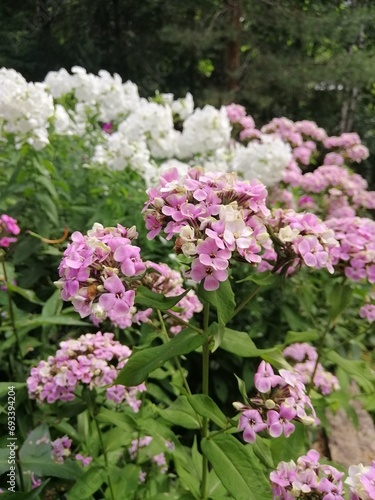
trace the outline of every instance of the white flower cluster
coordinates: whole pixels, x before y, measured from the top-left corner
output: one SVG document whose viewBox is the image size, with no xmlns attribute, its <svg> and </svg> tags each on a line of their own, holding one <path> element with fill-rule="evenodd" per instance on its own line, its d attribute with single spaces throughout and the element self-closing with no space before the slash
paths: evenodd
<svg viewBox="0 0 375 500">
<path fill-rule="evenodd" d="M 54 106 L 52 96 L 47 93 L 44 84 L 40 83 L 29 83 L 18 73 L 12 69 L 0 68 L 0 140 L 5 140 L 5 134 L 14 134 L 16 148 L 20 148 L 26 142 L 33 146 L 36 150 L 40 150 L 49 143 L 48 136 L 49 119 L 54 114 Z"/>
<path fill-rule="evenodd" d="M 176 99 L 173 94 L 159 93 L 148 99 L 139 97 L 138 86 L 129 81 L 124 83 L 119 75 L 102 70 L 96 75 L 89 73 L 83 68 L 75 65 L 70 73 L 65 69 L 49 72 L 43 83 L 29 83 L 15 70 L 0 69 L 0 139 L 6 140 L 5 133 L 13 134 L 18 147 L 27 142 L 37 149 L 43 148 L 49 142 L 48 135 L 82 137 L 85 144 L 92 148 L 91 163 L 114 170 L 133 169 L 143 176 L 148 184 L 155 182 L 162 172 L 171 165 L 176 166 L 182 175 L 192 166 L 201 166 L 207 171 L 229 172 L 235 170 L 246 179 L 257 178 L 268 186 L 282 180 L 282 174 L 291 159 L 291 147 L 271 134 L 263 135 L 245 147 L 231 138 L 232 128 L 225 106 L 218 109 L 211 105 L 195 109 L 192 95 L 188 92 L 185 97 Z"/>
<path fill-rule="evenodd" d="M 273 185 L 282 180 L 284 171 L 292 159 L 292 151 L 290 145 L 278 138 L 271 135 L 262 135 L 260 142 L 255 141 L 249 143 L 246 147 L 240 146 L 236 150 L 233 161 L 233 169 L 240 174 L 246 179 L 256 178 L 267 186 Z"/>
</svg>

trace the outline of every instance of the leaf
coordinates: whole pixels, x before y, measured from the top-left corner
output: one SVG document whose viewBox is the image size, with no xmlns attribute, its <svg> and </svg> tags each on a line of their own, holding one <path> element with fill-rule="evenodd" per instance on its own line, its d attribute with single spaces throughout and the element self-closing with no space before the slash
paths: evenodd
<svg viewBox="0 0 375 500">
<path fill-rule="evenodd" d="M 50 196 L 45 193 L 36 193 L 35 195 L 35 199 L 38 200 L 44 209 L 44 213 L 50 220 L 54 226 L 58 226 L 59 224 L 59 218 L 57 209 L 55 204 L 53 200 Z"/>
<path fill-rule="evenodd" d="M 136 303 L 161 310 L 167 310 L 172 308 L 187 294 L 189 290 L 186 290 L 181 294 L 177 296 L 169 297 L 152 291 L 145 287 L 138 287 L 135 298 L 135 303 Z"/>
<path fill-rule="evenodd" d="M 14 285 L 10 283 L 7 283 L 7 289 L 12 292 L 16 293 L 22 296 L 28 300 L 29 302 L 34 303 L 39 305 L 43 305 L 44 304 L 36 295 L 34 291 L 21 288 L 21 287 Z"/>
<path fill-rule="evenodd" d="M 128 498 L 133 498 L 136 491 L 138 487 L 139 481 L 139 475 L 141 468 L 137 465 L 129 463 L 124 466 L 126 467 L 113 467 L 109 470 L 114 496 L 115 499 Z"/>
<path fill-rule="evenodd" d="M 320 336 L 318 331 L 313 329 L 309 330 L 303 331 L 302 332 L 292 331 L 288 331 L 285 340 L 285 344 L 287 345 L 292 344 L 298 342 L 308 342 L 313 341 L 319 339 Z"/>
<path fill-rule="evenodd" d="M 15 391 L 17 394 L 17 391 L 25 387 L 26 387 L 26 383 L 16 382 L 0 382 L 0 399 L 7 395 L 10 389 Z"/>
<path fill-rule="evenodd" d="M 327 359 L 341 368 L 347 373 L 351 375 L 362 388 L 368 393 L 373 393 L 375 386 L 375 376 L 369 365 L 365 361 L 359 360 L 348 360 L 339 355 L 336 351 L 329 351 L 326 355 Z"/>
<path fill-rule="evenodd" d="M 277 438 L 270 439 L 270 447 L 274 463 L 277 464 L 281 461 L 287 461 L 294 460 L 306 452 L 307 441 L 306 438 L 306 428 L 303 424 L 296 422 L 295 425 L 295 431 L 287 438 L 283 435 Z"/>
<path fill-rule="evenodd" d="M 48 299 L 45 303 L 42 309 L 41 316 L 44 317 L 54 317 L 52 316 L 57 315 L 61 312 L 62 306 L 62 301 L 60 295 L 60 290 L 57 289 Z"/>
<path fill-rule="evenodd" d="M 252 447 L 255 454 L 262 464 L 263 464 L 270 469 L 274 469 L 275 467 L 270 448 L 270 439 L 264 439 L 257 435 L 256 441 L 251 445 L 246 445 L 246 447 Z"/>
<path fill-rule="evenodd" d="M 230 320 L 233 316 L 234 311 L 236 306 L 235 301 L 234 295 L 229 279 L 221 283 L 218 289 L 214 291 L 207 291 L 204 289 L 202 284 L 199 285 L 198 296 L 216 308 L 217 312 L 218 319 L 219 325 L 226 325 Z"/>
<path fill-rule="evenodd" d="M 159 414 L 166 420 L 171 423 L 188 429 L 196 429 L 200 428 L 201 424 L 200 419 L 198 418 L 196 413 L 190 404 L 186 396 L 179 396 L 168 408 L 164 409 L 157 409 Z"/>
<path fill-rule="evenodd" d="M 137 429 L 137 424 L 135 419 L 128 415 L 114 411 L 108 409 L 102 408 L 96 417 L 99 422 L 115 425 L 120 428 L 126 431 L 133 431 Z"/>
<path fill-rule="evenodd" d="M 279 347 L 276 346 L 272 348 L 264 349 L 258 349 L 247 333 L 225 328 L 223 340 L 220 347 L 224 350 L 242 357 L 260 357 L 277 368 L 291 369 L 291 367 L 284 357 Z"/>
<path fill-rule="evenodd" d="M 40 497 L 40 495 L 50 480 L 48 479 L 42 483 L 36 488 L 31 491 L 27 492 L 15 492 L 15 493 L 8 491 L 3 492 L 1 495 L 2 500 L 38 500 Z"/>
<path fill-rule="evenodd" d="M 237 500 L 262 500 L 271 499 L 270 487 L 268 481 L 264 475 L 257 458 L 251 448 L 248 450 L 233 436 L 226 434 L 219 434 L 210 439 L 203 438 L 201 445 L 203 453 L 209 460 L 212 465 L 215 472 L 229 493 Z"/>
<path fill-rule="evenodd" d="M 177 335 L 168 342 L 159 346 L 149 348 L 133 353 L 120 373 L 114 383 L 127 386 L 136 386 L 143 382 L 152 371 L 162 366 L 166 361 L 175 356 L 179 356 L 193 351 L 202 345 L 204 341 L 204 337 L 195 332 L 188 329 L 184 329 Z"/>
<path fill-rule="evenodd" d="M 188 401 L 195 411 L 195 412 L 204 417 L 210 418 L 218 427 L 225 428 L 227 425 L 227 419 L 224 414 L 216 404 L 209 396 L 201 394 L 195 394 L 197 395 L 187 396 Z"/>
<path fill-rule="evenodd" d="M 30 319 L 22 320 L 17 321 L 17 328 L 24 328 L 31 329 L 46 325 L 57 325 L 80 326 L 90 326 L 89 324 L 83 321 L 79 320 L 74 317 L 69 316 L 65 315 L 58 315 L 49 317 L 43 316 L 36 316 Z"/>
<path fill-rule="evenodd" d="M 39 476 L 51 476 L 66 479 L 75 479 L 81 475 L 81 469 L 75 461 L 70 460 L 66 460 L 61 464 L 54 462 L 51 455 L 52 451 L 50 435 L 47 424 L 42 424 L 29 433 L 22 446 L 19 452 L 23 473 L 30 471 Z"/>
<path fill-rule="evenodd" d="M 91 497 L 101 486 L 106 478 L 106 474 L 102 467 L 96 466 L 91 466 L 75 483 L 66 496 L 68 500 L 85 500 Z"/>
<path fill-rule="evenodd" d="M 331 307 L 329 314 L 331 321 L 335 321 L 342 312 L 347 309 L 350 304 L 352 300 L 353 291 L 350 285 L 346 284 L 336 283 L 330 295 L 327 299 Z"/>
<path fill-rule="evenodd" d="M 235 374 L 234 374 L 237 380 L 238 386 L 239 391 L 243 399 L 244 403 L 247 403 L 248 401 L 247 391 L 245 382 L 241 379 Z"/>
<path fill-rule="evenodd" d="M 280 276 L 275 274 L 273 274 L 269 271 L 265 271 L 265 272 L 255 274 L 248 276 L 247 277 L 236 282 L 236 283 L 240 283 L 244 282 L 251 281 L 260 286 L 269 286 L 273 285 L 278 281 L 280 280 Z"/>
<path fill-rule="evenodd" d="M 224 335 L 220 347 L 224 350 L 242 357 L 255 357 L 259 356 L 259 350 L 251 339 L 247 333 L 225 328 Z"/>
</svg>

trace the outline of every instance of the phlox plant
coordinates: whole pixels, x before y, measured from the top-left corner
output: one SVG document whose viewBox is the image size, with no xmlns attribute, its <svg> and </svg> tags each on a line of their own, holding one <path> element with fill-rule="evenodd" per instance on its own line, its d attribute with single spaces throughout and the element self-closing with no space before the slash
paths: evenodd
<svg viewBox="0 0 375 500">
<path fill-rule="evenodd" d="M 355 132 L 332 137 L 312 122 L 278 118 L 259 128 L 241 105 L 195 108 L 191 94 L 176 100 L 171 93 L 141 99 L 136 85 L 104 71 L 95 76 L 77 67 L 49 73 L 42 84 L 29 83 L 13 70 L 0 69 L 0 136 L 2 152 L 0 239 L 2 265 L 0 298 L 2 347 L 0 355 L 12 383 L 0 383 L 0 397 L 11 384 L 17 395 L 17 432 L 16 483 L 24 498 L 117 499 L 163 498 L 208 500 L 235 499 L 374 499 L 374 464 L 354 464 L 348 469 L 321 459 L 313 446 L 328 427 L 326 411 L 342 408 L 353 415 L 349 394 L 353 380 L 361 391 L 358 397 L 370 412 L 374 410 L 375 371 L 361 357 L 373 340 L 375 263 L 374 199 L 365 181 L 352 167 L 367 158 L 369 152 Z M 0 473 L 8 472 L 6 437 L 0 439 Z M 36 103 L 43 108 L 34 122 Z"/>
</svg>

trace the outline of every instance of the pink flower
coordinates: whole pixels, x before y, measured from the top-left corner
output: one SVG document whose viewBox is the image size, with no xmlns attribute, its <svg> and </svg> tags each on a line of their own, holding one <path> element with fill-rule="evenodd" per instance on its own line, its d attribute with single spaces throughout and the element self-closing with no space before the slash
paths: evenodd
<svg viewBox="0 0 375 500">
<path fill-rule="evenodd" d="M 204 280 L 203 287 L 208 291 L 213 291 L 218 289 L 220 282 L 226 281 L 228 274 L 226 270 L 218 270 L 211 266 L 202 264 L 199 260 L 195 260 L 192 265 L 190 275 L 193 280 L 197 282 Z"/>
<path fill-rule="evenodd" d="M 271 389 L 271 387 L 277 386 L 282 380 L 279 375 L 275 375 L 271 365 L 262 360 L 254 376 L 254 384 L 258 391 L 262 393 L 268 393 Z"/>
<path fill-rule="evenodd" d="M 117 319 L 127 315 L 134 303 L 135 291 L 131 290 L 126 291 L 122 282 L 117 275 L 113 275 L 105 280 L 104 287 L 110 293 L 103 293 L 99 299 L 99 304 L 108 314 L 110 318 L 114 321 Z"/>
<path fill-rule="evenodd" d="M 238 430 L 243 430 L 243 438 L 245 442 L 251 443 L 255 442 L 256 438 L 256 433 L 260 432 L 267 429 L 267 424 L 263 422 L 262 418 L 257 410 L 245 410 L 241 415 L 239 421 Z"/>
</svg>

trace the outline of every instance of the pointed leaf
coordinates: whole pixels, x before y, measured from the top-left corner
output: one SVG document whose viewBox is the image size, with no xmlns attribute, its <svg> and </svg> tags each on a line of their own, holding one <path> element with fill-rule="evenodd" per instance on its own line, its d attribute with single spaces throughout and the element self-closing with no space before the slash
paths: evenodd
<svg viewBox="0 0 375 500">
<path fill-rule="evenodd" d="M 154 292 L 145 287 L 138 287 L 137 292 L 135 298 L 135 303 L 161 310 L 167 310 L 172 308 L 187 294 L 189 290 L 185 290 L 182 294 L 176 296 L 168 297 L 164 295 Z"/>
<path fill-rule="evenodd" d="M 171 339 L 168 343 L 146 349 L 133 353 L 124 367 L 119 374 L 114 383 L 127 386 L 136 386 L 143 382 L 152 371 L 162 366 L 166 361 L 175 356 L 179 356 L 193 351 L 202 345 L 204 341 L 204 337 L 193 331 L 186 329 Z"/>
<path fill-rule="evenodd" d="M 202 439 L 202 450 L 212 465 L 215 472 L 229 493 L 237 500 L 266 500 L 272 498 L 269 483 L 259 465 L 259 462 L 252 449 L 246 449 L 235 437 L 225 434 L 219 434 L 210 439 Z"/>
<path fill-rule="evenodd" d="M 227 419 L 224 414 L 216 404 L 209 396 L 201 394 L 197 394 L 195 395 L 187 396 L 187 400 L 193 408 L 195 412 L 204 417 L 209 417 L 218 427 L 225 428 L 227 425 Z"/>
</svg>

